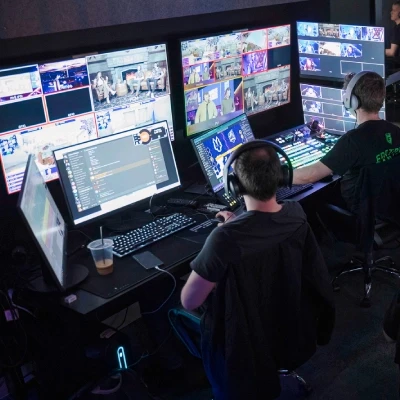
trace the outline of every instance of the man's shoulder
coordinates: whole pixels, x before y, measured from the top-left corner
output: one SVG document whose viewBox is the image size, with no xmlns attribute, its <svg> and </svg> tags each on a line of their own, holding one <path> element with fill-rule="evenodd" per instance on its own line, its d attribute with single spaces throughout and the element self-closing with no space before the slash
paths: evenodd
<svg viewBox="0 0 400 400">
<path fill-rule="evenodd" d="M 386 131 L 400 136 L 400 127 L 388 121 L 384 120 L 379 120 L 377 121 L 367 121 L 358 127 L 354 129 L 348 131 L 344 136 L 349 138 L 358 136 L 362 134 L 366 134 L 386 132 Z"/>
</svg>

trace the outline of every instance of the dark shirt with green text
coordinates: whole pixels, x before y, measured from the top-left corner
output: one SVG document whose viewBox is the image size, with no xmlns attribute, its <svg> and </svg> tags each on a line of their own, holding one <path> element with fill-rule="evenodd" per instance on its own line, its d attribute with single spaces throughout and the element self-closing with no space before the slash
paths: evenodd
<svg viewBox="0 0 400 400">
<path fill-rule="evenodd" d="M 323 157 L 320 161 L 335 173 L 343 176 L 341 183 L 341 188 L 342 196 L 350 210 L 354 207 L 354 203 L 355 189 L 360 171 L 363 167 L 368 165 L 385 162 L 400 154 L 400 128 L 393 124 L 384 120 L 371 120 L 361 124 L 355 129 L 349 131 L 339 139 L 332 150 Z"/>
</svg>

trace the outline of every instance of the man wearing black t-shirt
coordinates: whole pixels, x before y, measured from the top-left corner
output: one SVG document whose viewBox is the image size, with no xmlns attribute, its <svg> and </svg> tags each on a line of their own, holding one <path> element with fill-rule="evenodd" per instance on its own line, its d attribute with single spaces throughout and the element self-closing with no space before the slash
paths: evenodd
<svg viewBox="0 0 400 400">
<path fill-rule="evenodd" d="M 387 161 L 400 154 L 400 129 L 393 124 L 379 118 L 379 113 L 385 98 L 385 82 L 376 72 L 369 72 L 360 78 L 356 84 L 353 93 L 358 97 L 360 105 L 356 112 L 358 128 L 349 131 L 341 137 L 332 150 L 325 155 L 321 160 L 311 165 L 294 171 L 294 184 L 314 183 L 333 173 L 342 175 L 341 187 L 342 195 L 349 210 L 356 210 L 358 205 L 354 203 L 355 189 L 360 170 L 365 166 Z M 344 89 L 346 88 L 354 74 L 349 74 L 345 79 Z"/>
<path fill-rule="evenodd" d="M 394 57 L 399 55 L 400 39 L 400 1 L 393 2 L 391 13 L 391 19 L 395 24 L 392 31 L 390 38 L 391 47 L 385 50 L 385 55 L 389 57 Z"/>
<path fill-rule="evenodd" d="M 203 363 L 213 389 L 214 400 L 267 400 L 276 398 L 280 391 L 277 368 L 295 368 L 309 359 L 316 349 L 316 343 L 322 345 L 328 343 L 333 327 L 334 311 L 331 285 L 327 269 L 303 210 L 297 202 L 286 202 L 280 205 L 276 200 L 276 192 L 281 176 L 281 165 L 275 150 L 270 147 L 262 147 L 242 152 L 234 162 L 234 171 L 243 189 L 243 196 L 248 211 L 238 217 L 227 211 L 218 213 L 224 220 L 209 236 L 201 252 L 191 264 L 192 272 L 181 294 L 181 301 L 184 308 L 191 310 L 198 308 L 206 302 L 206 311 L 202 319 L 201 328 L 202 338 L 201 342 Z M 318 328 L 315 318 L 318 314 Z"/>
</svg>

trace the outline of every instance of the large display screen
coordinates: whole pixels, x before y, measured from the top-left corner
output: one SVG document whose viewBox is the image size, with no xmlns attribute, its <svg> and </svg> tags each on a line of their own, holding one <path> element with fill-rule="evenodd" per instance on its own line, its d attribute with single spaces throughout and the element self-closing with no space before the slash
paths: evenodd
<svg viewBox="0 0 400 400">
<path fill-rule="evenodd" d="M 187 135 L 191 135 L 208 130 L 228 121 L 243 113 L 250 115 L 271 109 L 286 104 L 290 101 L 290 25 L 286 25 L 255 30 L 235 32 L 228 34 L 205 37 L 181 42 L 182 64 Z"/>
<path fill-rule="evenodd" d="M 46 260 L 52 274 L 59 288 L 64 289 L 66 285 L 65 255 L 66 249 L 66 225 L 47 187 L 34 159 L 34 155 L 29 155 L 28 161 L 22 189 L 18 202 L 18 207 L 33 236 L 34 239 Z"/>
<path fill-rule="evenodd" d="M 20 190 L 27 161 L 29 154 L 33 154 L 37 165 L 46 181 L 56 179 L 58 175 L 52 151 L 58 148 L 86 141 L 164 120 L 168 121 L 170 138 L 174 139 L 166 46 L 162 44 L 157 46 L 152 46 L 105 53 L 54 62 L 35 64 L 0 70 L 0 156 L 8 193 L 14 193 Z"/>
<path fill-rule="evenodd" d="M 343 99 L 344 90 L 325 86 L 320 86 L 305 84 L 301 84 L 300 87 L 301 92 L 304 116 L 305 123 L 309 123 L 318 119 L 320 127 L 334 133 L 345 133 L 350 130 L 355 128 L 356 124 L 356 118 L 344 108 L 342 97 Z M 385 107 L 384 105 L 379 113 L 380 119 L 385 119 Z"/>
<path fill-rule="evenodd" d="M 149 198 L 154 195 L 179 186 L 180 182 L 169 135 L 167 121 L 157 123 L 98 139 L 94 141 L 78 144 L 54 151 L 62 185 L 72 218 L 75 224 L 86 222 L 140 201 Z"/>
<path fill-rule="evenodd" d="M 228 159 L 233 152 L 244 143 L 254 140 L 254 135 L 246 115 L 242 115 L 234 119 L 193 139 L 192 142 L 197 157 L 207 180 L 213 190 L 214 194 L 223 189 L 223 173 L 224 167 Z"/>
<path fill-rule="evenodd" d="M 297 22 L 297 28 L 299 59 L 301 76 L 342 79 L 348 73 L 353 72 L 357 73 L 365 70 L 377 72 L 384 78 L 385 72 L 385 49 L 384 28 L 354 25 L 346 25 L 322 23 L 304 22 Z"/>
</svg>

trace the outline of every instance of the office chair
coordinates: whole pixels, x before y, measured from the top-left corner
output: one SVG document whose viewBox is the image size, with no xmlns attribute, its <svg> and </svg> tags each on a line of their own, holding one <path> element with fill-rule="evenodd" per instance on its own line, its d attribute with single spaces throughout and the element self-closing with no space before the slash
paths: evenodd
<svg viewBox="0 0 400 400">
<path fill-rule="evenodd" d="M 178 337 L 193 356 L 197 358 L 201 359 L 201 336 L 200 325 L 202 314 L 197 311 L 188 311 L 182 308 L 175 308 L 168 311 L 168 315 L 171 326 Z M 282 368 L 278 370 L 278 375 L 282 377 L 290 377 L 294 378 L 298 381 L 300 388 L 304 391 L 307 396 L 312 390 L 311 386 L 299 375 L 295 371 Z"/>
<path fill-rule="evenodd" d="M 359 271 L 364 272 L 364 296 L 360 304 L 363 307 L 371 307 L 372 273 L 376 271 L 384 272 L 400 278 L 400 270 L 393 268 L 395 264 L 391 257 L 387 256 L 375 259 L 374 245 L 381 245 L 399 236 L 400 232 L 396 229 L 394 235 L 389 235 L 389 239 L 385 240 L 378 234 L 379 230 L 385 229 L 392 224 L 400 228 L 400 173 L 400 156 L 387 161 L 362 168 L 356 187 L 357 198 L 354 204 L 359 204 L 358 208 L 352 212 L 347 211 L 335 206 L 329 206 L 331 210 L 337 212 L 339 217 L 348 217 L 356 223 L 358 248 L 362 256 L 354 256 L 351 260 L 336 276 L 331 282 L 335 291 L 340 289 L 336 281 L 343 275 Z"/>
</svg>

